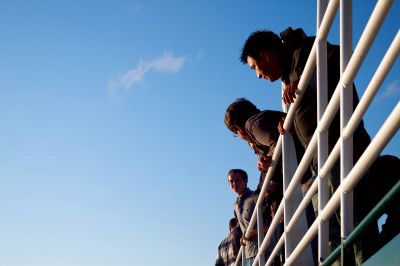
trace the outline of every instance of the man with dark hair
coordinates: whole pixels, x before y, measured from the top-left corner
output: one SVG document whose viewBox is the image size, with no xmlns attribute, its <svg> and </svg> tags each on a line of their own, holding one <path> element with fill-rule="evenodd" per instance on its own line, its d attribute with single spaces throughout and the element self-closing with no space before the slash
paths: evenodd
<svg viewBox="0 0 400 266">
<path fill-rule="evenodd" d="M 296 96 L 296 90 L 314 41 L 316 37 L 307 37 L 301 28 L 295 30 L 288 28 L 279 36 L 270 31 L 258 31 L 251 34 L 244 44 L 240 58 L 241 62 L 248 65 L 255 71 L 258 78 L 264 78 L 272 82 L 280 79 L 285 85 L 283 93 L 283 103 L 293 103 Z M 315 72 L 307 87 L 302 100 L 295 112 L 294 121 L 294 129 L 305 150 L 309 144 L 317 126 L 317 95 L 316 76 Z M 328 72 L 328 97 L 331 98 L 340 78 L 340 53 L 339 46 L 327 44 Z M 363 178 L 356 187 L 354 191 L 354 221 L 356 226 L 371 208 L 370 199 L 367 195 L 368 187 L 368 178 Z M 353 161 L 355 164 L 370 142 L 370 138 L 361 120 L 353 136 Z M 377 227 L 371 228 L 370 233 L 364 240 L 363 248 L 355 248 L 357 263 L 362 263 L 373 251 L 374 234 L 377 235 Z M 338 113 L 334 119 L 329 129 L 328 136 L 328 147 L 331 152 L 340 135 L 340 119 Z M 332 170 L 332 176 L 330 186 L 332 192 L 337 188 L 340 182 L 339 162 Z M 315 175 L 319 172 L 316 153 L 311 164 Z M 353 85 L 353 109 L 358 103 L 358 95 Z"/>
<path fill-rule="evenodd" d="M 282 112 L 269 110 L 261 111 L 251 102 L 244 98 L 238 98 L 236 101 L 229 105 L 225 113 L 224 121 L 228 129 L 240 138 L 247 141 L 259 158 L 258 167 L 261 172 L 260 179 L 256 192 L 260 192 L 276 146 L 279 137 L 278 124 L 286 115 Z M 265 201 L 270 207 L 270 215 L 273 216 L 282 199 L 283 192 L 282 167 L 281 160 L 279 159 L 277 166 L 267 189 L 267 195 L 265 195 Z M 307 171 L 301 180 L 301 188 L 303 193 L 307 191 L 312 181 L 311 171 Z M 303 147 L 295 135 L 293 135 L 296 153 L 298 159 L 302 158 L 304 151 Z M 311 204 L 306 210 L 307 221 L 310 226 L 315 219 Z M 276 241 L 280 238 L 280 234 L 276 233 L 274 237 Z M 280 231 L 283 225 L 279 223 L 278 227 Z M 313 242 L 313 248 L 317 244 Z"/>
<path fill-rule="evenodd" d="M 261 111 L 251 102 L 244 98 L 238 98 L 236 101 L 229 105 L 225 113 L 224 121 L 228 129 L 232 131 L 235 135 L 244 140 L 247 141 L 259 158 L 258 167 L 263 172 L 267 171 L 269 166 L 279 137 L 278 124 L 286 115 L 282 112 L 269 110 Z M 272 179 L 272 180 L 282 185 L 282 168 L 280 162 Z M 300 143 L 295 136 L 293 136 L 297 155 L 298 158 L 301 158 L 304 150 Z M 311 173 L 307 172 L 302 180 L 302 184 L 306 183 L 311 177 Z M 260 190 L 262 185 L 262 181 L 261 179 L 257 190 Z"/>
<path fill-rule="evenodd" d="M 251 34 L 243 46 L 240 59 L 242 63 L 247 64 L 255 71 L 258 78 L 264 78 L 272 82 L 277 81 L 279 78 L 285 84 L 283 100 L 285 104 L 293 102 L 296 95 L 296 89 L 315 39 L 315 37 L 307 37 L 302 29 L 293 30 L 290 28 L 281 33 L 281 37 L 270 31 L 257 31 Z M 317 125 L 316 84 L 315 72 L 314 76 L 308 85 L 302 100 L 295 113 L 294 120 L 294 129 L 299 139 L 306 149 L 311 140 Z M 328 98 L 332 96 L 340 77 L 340 67 L 339 46 L 328 44 Z M 364 127 L 362 120 L 354 134 L 354 164 L 370 142 L 370 138 Z M 331 151 L 340 136 L 340 124 L 339 115 L 336 115 L 329 130 L 329 146 Z M 354 109 L 358 103 L 358 96 L 356 90 L 354 89 L 353 105 Z M 315 158 L 313 162 L 313 169 L 317 174 L 317 163 Z"/>
<path fill-rule="evenodd" d="M 214 266 L 231 266 L 235 263 L 238 253 L 240 246 L 240 239 L 242 234 L 240 229 L 238 226 L 236 217 L 229 220 L 229 234 L 220 244 L 218 248 L 217 258 Z M 241 263 L 238 264 L 241 265 Z"/>
</svg>

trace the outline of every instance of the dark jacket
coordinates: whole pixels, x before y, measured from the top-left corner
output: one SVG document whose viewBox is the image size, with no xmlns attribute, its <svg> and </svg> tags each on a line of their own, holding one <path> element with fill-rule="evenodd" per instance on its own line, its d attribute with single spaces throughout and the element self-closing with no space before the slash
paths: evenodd
<svg viewBox="0 0 400 266">
<path fill-rule="evenodd" d="M 250 118 L 246 121 L 245 128 L 247 133 L 254 145 L 256 150 L 255 153 L 268 157 L 272 157 L 274 151 L 279 137 L 278 124 L 286 114 L 279 111 L 266 110 L 258 113 Z M 296 153 L 298 161 L 299 162 L 302 157 L 304 153 L 304 149 L 296 135 L 293 135 L 293 139 L 295 144 Z M 279 160 L 278 165 L 272 178 L 273 181 L 277 182 L 282 186 L 282 167 L 281 160 Z M 303 183 L 307 181 L 311 177 L 311 173 L 307 172 L 304 176 L 301 181 Z M 265 176 L 261 179 L 257 190 L 260 190 Z"/>
<path fill-rule="evenodd" d="M 289 33 L 282 39 L 285 45 L 285 39 L 289 39 L 289 43 L 286 47 L 286 52 L 282 62 L 283 70 L 282 81 L 287 85 L 300 79 L 314 42 L 315 37 L 307 37 L 301 29 L 297 29 Z M 294 128 L 299 139 L 306 150 L 317 126 L 317 96 L 316 73 L 315 71 L 308 85 L 302 100 L 295 113 L 294 122 Z M 340 51 L 339 46 L 328 43 L 327 47 L 328 67 L 328 98 L 330 100 L 340 79 Z M 362 153 L 370 143 L 370 137 L 364 127 L 363 121 L 361 121 L 355 132 L 353 137 L 354 149 L 354 164 L 358 159 Z M 340 115 L 338 111 L 329 129 L 328 138 L 329 151 L 331 151 L 336 143 L 340 135 Z M 353 111 L 359 102 L 359 100 L 357 92 L 353 83 Z M 317 174 L 317 160 L 315 155 L 313 162 L 313 169 Z"/>
</svg>

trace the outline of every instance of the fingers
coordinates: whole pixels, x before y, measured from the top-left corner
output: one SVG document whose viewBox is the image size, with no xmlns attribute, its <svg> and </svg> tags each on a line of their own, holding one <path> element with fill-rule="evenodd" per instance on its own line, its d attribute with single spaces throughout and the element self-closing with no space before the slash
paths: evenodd
<svg viewBox="0 0 400 266">
<path fill-rule="evenodd" d="M 271 158 L 269 157 L 260 156 L 258 161 L 257 164 L 257 168 L 261 171 L 267 171 L 269 168 L 271 164 Z"/>
<path fill-rule="evenodd" d="M 246 244 L 246 241 L 244 236 L 242 236 L 240 240 L 240 244 L 243 246 L 247 245 Z"/>
<path fill-rule="evenodd" d="M 296 90 L 298 86 L 298 81 L 295 81 L 287 85 L 284 89 L 284 91 L 282 99 L 285 104 L 288 104 L 293 103 L 296 97 Z"/>
<path fill-rule="evenodd" d="M 285 132 L 283 125 L 284 125 L 284 117 L 278 124 L 278 130 L 281 135 L 283 135 Z"/>
</svg>

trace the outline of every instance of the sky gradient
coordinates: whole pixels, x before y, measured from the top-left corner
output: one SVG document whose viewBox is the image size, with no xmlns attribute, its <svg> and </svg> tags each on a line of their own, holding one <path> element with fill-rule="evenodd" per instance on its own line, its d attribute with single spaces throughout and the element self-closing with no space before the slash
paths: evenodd
<svg viewBox="0 0 400 266">
<path fill-rule="evenodd" d="M 196 266 L 213 265 L 218 245 L 228 232 L 228 222 L 232 215 L 235 196 L 228 186 L 225 175 L 230 168 L 242 168 L 249 173 L 249 187 L 254 188 L 258 180 L 257 159 L 245 143 L 233 137 L 222 121 L 227 106 L 237 98 L 246 97 L 262 109 L 280 110 L 280 84 L 257 79 L 254 72 L 239 62 L 240 49 L 249 34 L 258 29 L 269 29 L 278 33 L 289 26 L 303 28 L 308 35 L 315 35 L 316 5 L 315 1 L 185 1 L 181 0 L 115 1 L 45 1 L 14 1 L 0 1 L 0 31 L 2 35 L 0 46 L 0 214 L 0 266 L 73 266 L 187 265 Z M 361 95 L 399 28 L 400 3 L 396 0 L 355 81 Z M 400 63 L 396 62 L 364 118 L 366 127 L 372 138 L 400 98 Z M 376 1 L 353 0 L 353 40 L 356 45 Z M 383 152 L 400 156 L 400 139 L 398 133 Z M 339 44 L 337 17 L 327 40 Z"/>
</svg>

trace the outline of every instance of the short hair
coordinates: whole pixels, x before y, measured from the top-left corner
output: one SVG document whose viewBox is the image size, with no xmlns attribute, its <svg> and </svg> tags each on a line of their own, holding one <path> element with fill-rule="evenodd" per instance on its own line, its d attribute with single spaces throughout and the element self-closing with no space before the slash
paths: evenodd
<svg viewBox="0 0 400 266">
<path fill-rule="evenodd" d="M 240 169 L 231 169 L 228 171 L 228 175 L 226 176 L 228 176 L 232 174 L 239 174 L 246 183 L 248 182 L 248 176 L 246 172 L 244 170 Z"/>
<path fill-rule="evenodd" d="M 229 105 L 225 113 L 225 117 L 224 120 L 225 124 L 228 128 L 230 130 L 234 132 L 236 131 L 236 127 L 244 128 L 246 121 L 251 117 L 256 114 L 260 112 L 260 110 L 252 103 L 248 100 L 244 98 L 238 98 L 233 103 Z"/>
<path fill-rule="evenodd" d="M 240 60 L 243 64 L 247 64 L 247 57 L 249 56 L 258 61 L 261 51 L 269 51 L 280 54 L 283 48 L 282 40 L 278 35 L 271 31 L 267 30 L 259 30 L 252 33 L 248 38 L 242 48 L 241 53 Z"/>
<path fill-rule="evenodd" d="M 229 222 L 229 228 L 233 228 L 237 226 L 237 219 L 235 218 L 231 218 Z"/>
</svg>

